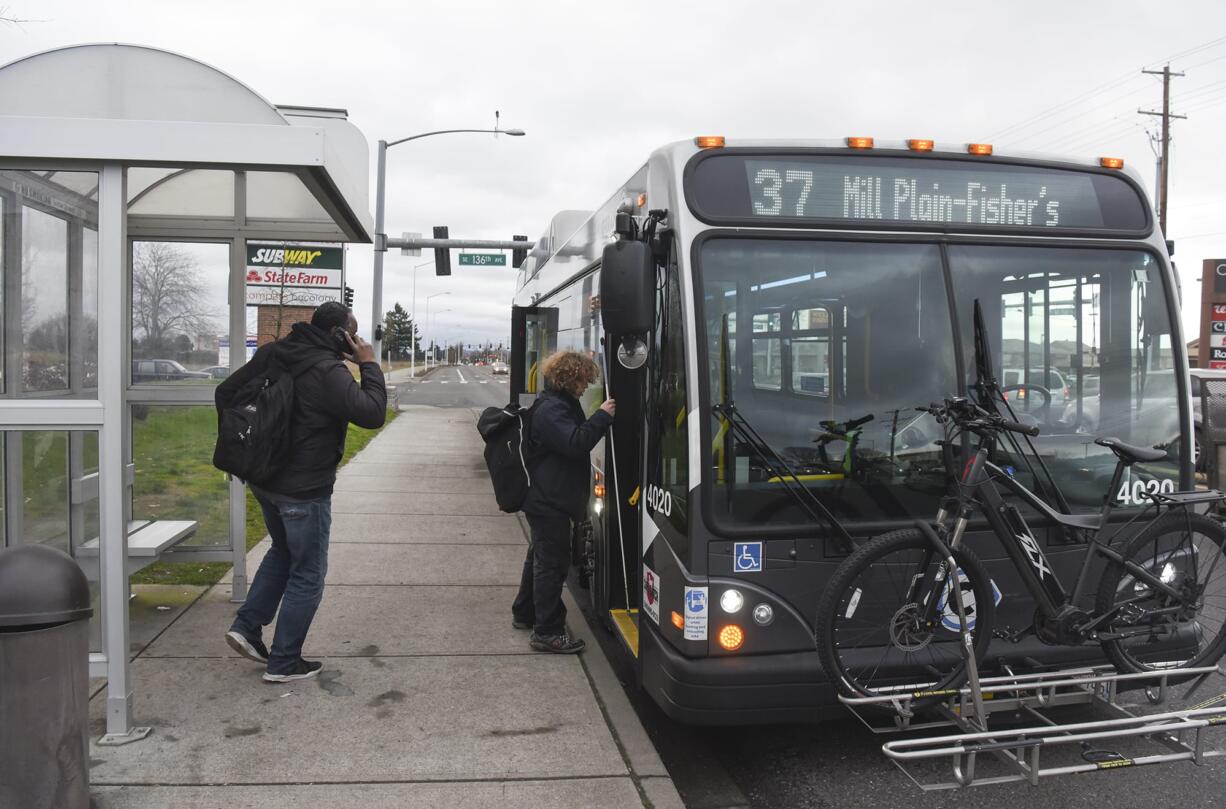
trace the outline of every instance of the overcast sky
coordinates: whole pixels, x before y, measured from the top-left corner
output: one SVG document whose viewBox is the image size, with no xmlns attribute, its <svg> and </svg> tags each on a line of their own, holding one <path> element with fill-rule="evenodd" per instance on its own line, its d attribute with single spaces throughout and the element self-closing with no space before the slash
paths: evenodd
<svg viewBox="0 0 1226 809">
<path fill-rule="evenodd" d="M 739 137 L 928 137 L 956 142 L 991 139 L 1000 152 L 1014 146 L 1074 155 L 1121 155 L 1152 184 L 1154 160 L 1145 130 L 1158 122 L 1135 111 L 1160 106 L 1160 81 L 1139 71 L 1175 56 L 1174 110 L 1190 117 L 1175 124 L 1169 225 L 1184 283 L 1184 325 L 1189 339 L 1196 335 L 1201 260 L 1226 256 L 1226 162 L 1222 155 L 1226 118 L 1226 4 L 1219 0 L 1191 2 L 883 2 L 868 4 L 758 0 L 752 3 L 636 2 L 605 3 L 451 0 L 445 3 L 300 0 L 2 0 L 8 14 L 32 21 L 0 28 L 0 62 L 71 43 L 113 41 L 147 44 L 183 53 L 227 71 L 276 104 L 344 107 L 371 142 L 372 193 L 374 142 L 441 128 L 491 127 L 498 108 L 504 126 L 525 128 L 525 138 L 454 134 L 404 144 L 389 151 L 388 233 L 449 225 L 453 237 L 508 238 L 515 233 L 538 237 L 557 210 L 596 207 L 661 144 L 708 133 Z M 431 264 L 417 271 L 417 307 L 423 327 L 426 295 L 449 290 L 431 303 L 438 337 L 496 341 L 507 337 L 514 271 L 457 267 L 451 278 L 435 278 Z M 412 308 L 412 267 L 431 258 L 407 258 L 392 250 L 387 256 L 384 302 Z M 371 248 L 359 244 L 349 249 L 349 271 L 364 332 L 370 313 Z"/>
</svg>

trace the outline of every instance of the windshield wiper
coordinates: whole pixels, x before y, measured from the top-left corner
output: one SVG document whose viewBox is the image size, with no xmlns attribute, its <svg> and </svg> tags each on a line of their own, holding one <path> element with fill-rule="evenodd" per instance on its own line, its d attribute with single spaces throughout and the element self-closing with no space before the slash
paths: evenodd
<svg viewBox="0 0 1226 809">
<path fill-rule="evenodd" d="M 757 454 L 767 467 L 772 477 L 777 478 L 789 495 L 813 521 L 826 523 L 835 533 L 834 539 L 842 551 L 849 553 L 854 549 L 852 537 L 819 498 L 806 487 L 792 467 L 769 445 L 730 401 L 712 406 L 713 411 L 726 420 L 735 434 Z"/>
</svg>

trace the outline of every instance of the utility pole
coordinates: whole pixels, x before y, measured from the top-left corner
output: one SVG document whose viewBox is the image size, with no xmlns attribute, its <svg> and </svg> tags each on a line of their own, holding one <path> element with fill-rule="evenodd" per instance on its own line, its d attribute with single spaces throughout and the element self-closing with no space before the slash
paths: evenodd
<svg viewBox="0 0 1226 809">
<path fill-rule="evenodd" d="M 1160 228 L 1165 238 L 1167 231 L 1167 219 L 1170 157 L 1169 153 L 1170 139 L 1170 119 L 1186 119 L 1186 115 L 1175 115 L 1170 112 L 1170 81 L 1172 77 L 1183 77 L 1185 73 L 1172 73 L 1168 63 L 1161 71 L 1153 70 L 1142 70 L 1143 74 L 1163 76 L 1163 103 L 1162 112 L 1138 110 L 1139 114 L 1162 117 L 1161 142 L 1161 151 L 1159 173 L 1160 180 L 1158 192 L 1159 198 L 1158 212 Z"/>
</svg>

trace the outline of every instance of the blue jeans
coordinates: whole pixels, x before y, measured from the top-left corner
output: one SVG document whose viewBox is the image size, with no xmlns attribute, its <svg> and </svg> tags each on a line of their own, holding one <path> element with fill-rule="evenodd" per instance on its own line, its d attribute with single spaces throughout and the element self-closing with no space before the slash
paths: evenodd
<svg viewBox="0 0 1226 809">
<path fill-rule="evenodd" d="M 237 613 L 232 629 L 252 637 L 260 638 L 262 627 L 269 624 L 280 609 L 266 671 L 275 674 L 290 672 L 301 656 L 303 644 L 322 597 L 327 567 L 327 554 L 331 522 L 331 496 L 308 502 L 283 502 L 256 493 L 272 543 L 253 580 L 246 601 Z"/>
</svg>

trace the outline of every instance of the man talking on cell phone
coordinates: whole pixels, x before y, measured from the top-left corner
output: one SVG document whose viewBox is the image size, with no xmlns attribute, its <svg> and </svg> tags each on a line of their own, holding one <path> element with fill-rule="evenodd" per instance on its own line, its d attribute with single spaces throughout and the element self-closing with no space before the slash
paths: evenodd
<svg viewBox="0 0 1226 809">
<path fill-rule="evenodd" d="M 303 659 L 302 648 L 323 594 L 331 520 L 331 497 L 337 469 L 343 455 L 348 423 L 372 430 L 383 425 L 386 414 L 386 386 L 371 345 L 357 335 L 358 324 L 351 310 L 335 301 L 317 307 L 310 322 L 295 323 L 289 335 L 261 347 L 249 362 L 219 386 L 216 397 L 220 408 L 250 381 L 265 373 L 274 359 L 284 369 L 295 369 L 293 405 L 289 436 L 292 448 L 282 468 L 257 486 L 248 482 L 261 510 L 272 543 L 251 584 L 248 595 L 226 636 L 227 642 L 238 654 L 265 665 L 264 681 L 276 683 L 316 677 L 323 664 Z M 262 641 L 262 630 L 280 610 L 270 652 Z M 360 385 L 342 360 L 353 362 L 360 367 Z"/>
</svg>

